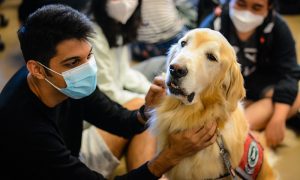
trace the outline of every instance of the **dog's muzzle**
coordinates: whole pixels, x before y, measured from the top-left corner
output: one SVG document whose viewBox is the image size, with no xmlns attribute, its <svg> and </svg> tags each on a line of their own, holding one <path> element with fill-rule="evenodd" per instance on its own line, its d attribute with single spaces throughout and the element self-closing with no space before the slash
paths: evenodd
<svg viewBox="0 0 300 180">
<path fill-rule="evenodd" d="M 188 73 L 188 68 L 187 70 L 186 66 L 181 66 L 178 64 L 171 64 L 169 67 L 170 77 L 169 81 L 167 83 L 168 88 L 170 92 L 171 93 L 175 95 L 179 95 L 183 96 L 187 98 L 188 102 L 192 102 L 194 98 L 195 94 L 193 91 L 191 94 L 187 94 L 184 89 L 180 87 L 180 82 L 184 76 L 185 77 Z"/>
<path fill-rule="evenodd" d="M 187 75 L 188 74 L 188 70 L 186 66 L 181 66 L 178 64 L 171 64 L 169 67 L 169 71 L 172 77 L 172 78 L 177 79 L 179 79 Z"/>
</svg>

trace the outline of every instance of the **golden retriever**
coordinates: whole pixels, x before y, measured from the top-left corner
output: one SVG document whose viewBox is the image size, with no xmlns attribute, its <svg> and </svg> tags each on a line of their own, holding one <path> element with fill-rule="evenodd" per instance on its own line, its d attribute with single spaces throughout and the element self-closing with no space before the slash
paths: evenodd
<svg viewBox="0 0 300 180">
<path fill-rule="evenodd" d="M 168 95 L 162 101 L 158 107 L 154 110 L 152 118 L 150 121 L 150 126 L 158 140 L 158 151 L 168 145 L 167 137 L 168 133 L 202 126 L 209 121 L 217 121 L 218 127 L 218 131 L 223 139 L 224 145 L 229 154 L 229 159 L 233 169 L 238 167 L 244 153 L 244 146 L 246 138 L 248 134 L 248 126 L 244 115 L 243 108 L 240 102 L 245 97 L 245 90 L 243 84 L 243 78 L 241 74 L 239 64 L 237 63 L 235 51 L 225 38 L 219 32 L 208 29 L 195 29 L 190 31 L 174 45 L 170 49 L 167 66 L 166 81 Z M 187 180 L 216 179 L 222 177 L 228 173 L 221 155 L 217 142 L 212 145 L 202 150 L 190 157 L 184 159 L 177 165 L 169 171 L 166 175 L 170 180 Z M 274 179 L 273 171 L 268 164 L 264 155 L 264 157 L 257 179 Z M 224 177 L 230 179 L 230 176 Z"/>
</svg>

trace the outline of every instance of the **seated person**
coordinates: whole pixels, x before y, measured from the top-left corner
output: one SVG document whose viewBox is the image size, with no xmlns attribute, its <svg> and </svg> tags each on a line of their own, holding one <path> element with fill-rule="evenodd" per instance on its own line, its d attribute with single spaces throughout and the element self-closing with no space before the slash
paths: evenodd
<svg viewBox="0 0 300 180">
<path fill-rule="evenodd" d="M 0 179 L 28 179 L 33 180 L 50 179 L 57 180 L 68 179 L 87 180 L 106 179 L 92 168 L 87 161 L 91 160 L 96 162 L 98 157 L 94 154 L 81 154 L 86 152 L 80 153 L 83 119 L 96 126 L 112 133 L 129 139 L 136 134 L 142 132 L 145 128 L 145 116 L 143 111 L 129 111 L 111 100 L 96 87 L 96 80 L 97 66 L 92 51 L 92 47 L 88 40 L 93 31 L 91 23 L 86 16 L 69 7 L 61 5 L 49 5 L 41 8 L 31 15 L 18 31 L 19 40 L 26 65 L 17 72 L 6 84 L 0 95 L 0 115 L 1 119 L 0 134 L 1 149 L 0 153 L 4 155 L 1 161 L 4 165 L 0 174 Z M 215 132 L 217 124 L 207 124 L 205 128 L 188 130 L 170 135 L 170 146 L 160 152 L 153 158 L 139 167 L 115 179 L 157 179 L 181 160 L 212 144 L 216 138 Z M 155 106 L 165 93 L 164 84 L 162 78 L 156 78 L 146 97 L 145 105 L 150 108 Z M 87 159 L 83 157 L 92 157 Z"/>
<path fill-rule="evenodd" d="M 137 40 L 131 44 L 131 49 L 134 60 L 138 61 L 142 61 L 147 60 L 152 57 L 161 56 L 166 56 L 167 52 L 171 45 L 177 43 L 178 40 L 183 36 L 187 29 L 184 21 L 180 16 L 178 11 L 176 8 L 176 4 L 177 0 L 159 0 L 161 1 L 153 0 L 143 0 L 141 9 L 142 21 L 141 25 L 138 30 L 138 35 Z M 188 3 L 186 0 L 182 0 L 185 2 L 180 4 Z M 195 17 L 196 20 L 196 14 Z"/>
<path fill-rule="evenodd" d="M 245 113 L 252 130 L 258 130 L 265 129 L 265 133 L 268 145 L 276 146 L 283 140 L 285 131 L 286 121 L 288 119 L 297 113 L 300 106 L 300 98 L 298 90 L 298 83 L 300 76 L 300 69 L 296 59 L 295 42 L 288 26 L 280 16 L 274 9 L 274 4 L 273 0 L 230 0 L 229 6 L 224 6 L 221 14 L 213 14 L 207 17 L 199 27 L 208 27 L 220 31 L 228 40 L 232 44 L 236 51 L 239 63 L 241 64 L 241 69 L 245 82 L 246 94 L 246 108 Z"/>
<path fill-rule="evenodd" d="M 93 49 L 93 54 L 95 57 L 97 66 L 99 70 L 97 73 L 97 85 L 102 92 L 111 99 L 129 110 L 135 110 L 140 108 L 145 102 L 145 96 L 152 83 L 142 73 L 132 68 L 130 64 L 130 54 L 127 44 L 135 39 L 140 20 L 140 12 L 141 0 L 101 0 L 92 0 L 89 12 L 91 13 L 90 16 L 93 21 L 93 27 L 95 34 L 88 40 L 92 43 Z M 95 129 L 102 140 L 103 138 L 105 143 L 112 154 L 112 160 L 110 164 L 110 172 L 119 164 L 119 160 L 125 152 L 126 154 L 126 164 L 129 171 L 138 167 L 146 161 L 151 159 L 155 154 L 156 144 L 154 137 L 147 131 L 135 136 L 128 141 L 128 139 L 118 136 L 100 129 Z M 96 134 L 94 129 L 82 138 L 88 137 L 92 138 Z M 153 61 L 153 63 L 165 62 L 164 58 L 159 61 Z M 161 68 L 157 66 L 158 70 Z"/>
</svg>

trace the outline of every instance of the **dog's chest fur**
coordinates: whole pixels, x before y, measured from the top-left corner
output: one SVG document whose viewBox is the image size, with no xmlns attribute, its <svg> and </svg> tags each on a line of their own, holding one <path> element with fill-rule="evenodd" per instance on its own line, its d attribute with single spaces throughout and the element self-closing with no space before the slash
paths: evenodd
<svg viewBox="0 0 300 180">
<path fill-rule="evenodd" d="M 244 142 L 248 131 L 248 127 L 243 114 L 241 107 L 239 107 L 233 112 L 228 115 L 225 115 L 218 105 L 210 107 L 213 109 L 207 109 L 206 112 L 196 111 L 202 107 L 192 106 L 184 106 L 180 107 L 168 102 L 168 107 L 162 106 L 158 108 L 154 117 L 155 118 L 152 122 L 151 126 L 158 140 L 158 152 L 168 145 L 167 138 L 168 134 L 174 131 L 183 130 L 196 127 L 201 127 L 205 122 L 228 116 L 228 118 L 224 120 L 222 127 L 218 128 L 223 137 L 226 148 L 229 152 L 231 157 L 230 158 L 233 168 L 237 167 L 243 154 Z M 210 179 L 217 178 L 226 173 L 217 143 L 214 144 L 202 150 L 193 156 L 183 159 L 180 163 L 167 173 L 167 177 L 171 180 L 189 180 Z"/>
</svg>

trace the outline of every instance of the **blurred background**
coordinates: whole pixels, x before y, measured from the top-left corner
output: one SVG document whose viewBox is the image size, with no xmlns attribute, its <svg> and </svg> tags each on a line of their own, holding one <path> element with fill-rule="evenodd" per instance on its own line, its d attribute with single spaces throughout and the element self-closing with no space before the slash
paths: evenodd
<svg viewBox="0 0 300 180">
<path fill-rule="evenodd" d="M 18 16 L 18 10 L 21 0 L 0 0 L 0 92 L 5 84 L 9 79 L 24 63 L 21 53 L 16 33 L 19 27 L 20 23 Z M 280 179 L 285 180 L 296 180 L 300 179 L 300 137 L 298 136 L 299 130 L 299 122 L 290 122 L 288 127 L 295 127 L 293 128 L 288 128 L 286 137 L 283 144 L 275 150 L 268 151 L 271 159 L 271 162 L 280 175 Z M 287 22 L 291 29 L 294 37 L 296 41 L 297 49 L 298 62 L 300 62 L 300 7 L 295 7 L 294 9 L 290 9 L 287 7 L 281 6 L 281 12 L 284 18 Z M 200 16 L 203 11 L 198 10 Z M 80 0 L 77 5 L 80 6 Z M 199 3 L 203 3 L 200 0 Z M 284 2 L 290 2 L 286 0 Z M 26 7 L 25 9 L 31 7 Z"/>
</svg>

